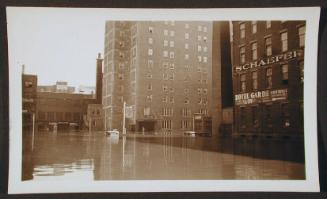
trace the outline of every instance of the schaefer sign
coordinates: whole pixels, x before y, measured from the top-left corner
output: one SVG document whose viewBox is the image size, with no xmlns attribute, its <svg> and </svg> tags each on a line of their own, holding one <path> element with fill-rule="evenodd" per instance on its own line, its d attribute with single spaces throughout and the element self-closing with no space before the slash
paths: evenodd
<svg viewBox="0 0 327 199">
<path fill-rule="evenodd" d="M 293 50 L 295 51 L 290 51 L 285 53 L 273 56 L 263 59 L 259 59 L 259 60 L 244 64 L 245 65 L 235 66 L 235 70 L 236 72 L 240 72 L 254 68 L 265 66 L 267 65 L 276 63 L 293 59 L 297 57 L 303 57 L 303 50 Z"/>
<path fill-rule="evenodd" d="M 257 103 L 268 102 L 283 100 L 286 100 L 288 97 L 288 90 L 286 89 L 279 89 L 275 90 L 269 90 L 259 91 L 247 93 L 238 94 L 234 96 L 235 101 L 235 105 L 245 105 Z"/>
</svg>

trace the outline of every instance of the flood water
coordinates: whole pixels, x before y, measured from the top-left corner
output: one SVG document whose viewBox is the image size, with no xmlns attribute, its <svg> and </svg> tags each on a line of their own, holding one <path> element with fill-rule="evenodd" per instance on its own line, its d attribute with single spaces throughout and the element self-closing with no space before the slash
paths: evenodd
<svg viewBox="0 0 327 199">
<path fill-rule="evenodd" d="M 155 135 L 130 134 L 123 137 L 110 137 L 101 132 L 56 132 L 37 132 L 33 140 L 30 132 L 24 132 L 23 141 L 23 180 L 80 180 L 84 181 L 99 180 L 178 180 L 200 180 L 209 179 L 213 180 L 226 179 L 305 179 L 304 152 L 303 141 L 284 139 L 277 140 L 273 139 L 226 138 L 206 137 L 191 137 L 180 134 L 169 135 L 162 133 Z"/>
</svg>

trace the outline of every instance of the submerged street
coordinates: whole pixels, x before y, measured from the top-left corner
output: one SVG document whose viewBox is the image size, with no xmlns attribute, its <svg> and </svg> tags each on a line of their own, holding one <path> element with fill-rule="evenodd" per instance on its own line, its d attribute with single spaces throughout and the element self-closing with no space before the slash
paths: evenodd
<svg viewBox="0 0 327 199">
<path fill-rule="evenodd" d="M 36 132 L 33 140 L 31 132 L 24 132 L 23 141 L 23 180 L 79 180 L 83 181 L 100 180 L 195 180 L 207 179 L 211 180 L 230 179 L 305 179 L 305 174 L 303 141 L 286 139 L 233 138 L 199 137 L 191 137 L 176 133 L 171 134 L 161 133 L 147 135 L 137 134 L 130 134 L 120 137 L 107 135 L 103 132 Z"/>
</svg>

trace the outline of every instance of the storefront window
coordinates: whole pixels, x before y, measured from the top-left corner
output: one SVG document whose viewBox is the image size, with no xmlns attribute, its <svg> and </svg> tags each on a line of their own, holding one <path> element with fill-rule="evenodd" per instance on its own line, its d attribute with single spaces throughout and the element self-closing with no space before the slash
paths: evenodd
<svg viewBox="0 0 327 199">
<path fill-rule="evenodd" d="M 266 71 L 266 88 L 271 88 L 272 86 L 272 68 L 267 68 Z"/>
</svg>

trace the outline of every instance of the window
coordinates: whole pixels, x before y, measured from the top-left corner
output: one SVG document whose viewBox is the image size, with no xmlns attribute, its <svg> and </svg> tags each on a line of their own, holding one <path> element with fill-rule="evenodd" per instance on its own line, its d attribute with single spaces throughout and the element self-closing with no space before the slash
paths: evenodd
<svg viewBox="0 0 327 199">
<path fill-rule="evenodd" d="M 185 33 L 185 39 L 189 39 L 189 33 Z"/>
<path fill-rule="evenodd" d="M 272 86 L 272 68 L 267 68 L 266 71 L 266 88 L 271 88 Z"/>
<path fill-rule="evenodd" d="M 198 62 L 202 62 L 202 57 L 200 56 L 198 56 Z"/>
<path fill-rule="evenodd" d="M 173 116 L 173 108 L 163 108 L 162 111 L 162 115 L 165 116 Z"/>
<path fill-rule="evenodd" d="M 204 43 L 205 42 L 207 42 L 207 37 L 205 35 L 203 38 Z"/>
<path fill-rule="evenodd" d="M 171 102 L 169 103 L 174 103 L 174 97 L 171 96 L 169 100 Z"/>
<path fill-rule="evenodd" d="M 118 79 L 120 80 L 124 80 L 124 75 L 120 73 L 118 75 Z"/>
<path fill-rule="evenodd" d="M 168 129 L 168 130 L 172 129 L 172 124 L 171 120 L 162 120 L 162 129 Z"/>
<path fill-rule="evenodd" d="M 241 63 L 245 63 L 245 46 L 241 47 L 240 48 L 240 61 Z"/>
<path fill-rule="evenodd" d="M 198 46 L 198 52 L 201 52 L 202 50 L 202 48 L 199 44 Z"/>
<path fill-rule="evenodd" d="M 188 60 L 189 58 L 189 54 L 185 54 L 185 59 Z"/>
<path fill-rule="evenodd" d="M 189 28 L 189 24 L 186 23 L 185 26 L 186 30 L 187 29 Z"/>
<path fill-rule="evenodd" d="M 190 117 L 191 115 L 191 110 L 187 108 L 183 108 L 182 111 L 182 116 L 185 117 Z"/>
<path fill-rule="evenodd" d="M 168 67 L 168 62 L 163 62 L 163 66 L 166 70 Z"/>
<path fill-rule="evenodd" d="M 170 63 L 170 69 L 173 70 L 175 66 L 174 63 Z"/>
<path fill-rule="evenodd" d="M 255 42 L 251 44 L 251 48 L 252 60 L 257 60 L 257 43 Z"/>
<path fill-rule="evenodd" d="M 207 27 L 205 25 L 203 28 L 203 32 L 207 32 Z"/>
<path fill-rule="evenodd" d="M 147 103 L 148 102 L 152 102 L 152 95 L 147 95 L 146 98 Z"/>
<path fill-rule="evenodd" d="M 203 90 L 203 94 L 207 94 L 208 93 L 207 90 L 208 92 L 207 88 L 204 88 Z"/>
<path fill-rule="evenodd" d="M 203 47 L 203 52 L 207 52 L 207 47 L 205 47 L 207 46 Z"/>
<path fill-rule="evenodd" d="M 202 38 L 201 35 L 198 35 L 197 39 L 198 37 L 198 41 L 201 41 Z"/>
<path fill-rule="evenodd" d="M 164 40 L 164 46 L 168 46 L 168 41 L 166 40 Z"/>
<path fill-rule="evenodd" d="M 24 82 L 25 88 L 29 88 L 33 87 L 33 85 L 32 81 L 26 81 Z"/>
<path fill-rule="evenodd" d="M 175 21 L 171 21 L 171 25 L 174 26 L 175 25 Z"/>
<path fill-rule="evenodd" d="M 172 86 L 169 90 L 170 92 L 174 92 L 174 88 Z"/>
<path fill-rule="evenodd" d="M 282 79 L 282 83 L 284 84 L 288 84 L 288 66 L 289 65 L 285 64 L 281 66 Z"/>
<path fill-rule="evenodd" d="M 168 51 L 163 51 L 163 55 L 164 57 L 168 57 Z"/>
<path fill-rule="evenodd" d="M 153 27 L 149 27 L 149 33 L 153 33 Z"/>
<path fill-rule="evenodd" d="M 187 43 L 185 43 L 185 49 L 189 49 L 189 44 Z"/>
<path fill-rule="evenodd" d="M 167 36 L 168 36 L 168 30 L 165 29 L 164 31 L 164 35 Z"/>
<path fill-rule="evenodd" d="M 149 79 L 153 78 L 152 77 L 152 74 L 151 73 L 147 73 L 146 77 Z"/>
<path fill-rule="evenodd" d="M 166 73 L 163 74 L 163 79 L 166 80 L 168 80 L 168 74 Z"/>
<path fill-rule="evenodd" d="M 207 63 L 207 57 L 204 56 L 203 58 L 203 62 L 206 63 Z"/>
<path fill-rule="evenodd" d="M 164 96 L 162 99 L 163 104 L 164 103 L 167 103 L 168 101 L 168 96 Z"/>
<path fill-rule="evenodd" d="M 153 55 L 153 49 L 148 49 L 148 55 L 151 56 Z"/>
<path fill-rule="evenodd" d="M 170 36 L 174 36 L 175 34 L 175 32 L 174 31 L 170 31 Z"/>
<path fill-rule="evenodd" d="M 198 31 L 202 31 L 202 26 L 199 25 L 198 27 Z"/>
<path fill-rule="evenodd" d="M 267 37 L 266 39 L 265 37 L 265 44 L 266 54 L 267 56 L 271 56 L 272 54 L 272 41 L 271 37 Z"/>
<path fill-rule="evenodd" d="M 124 42 L 122 41 L 120 41 L 119 44 L 120 47 L 124 47 Z"/>
<path fill-rule="evenodd" d="M 181 120 L 181 128 L 184 129 L 188 129 L 188 127 L 189 121 L 185 120 Z"/>
<path fill-rule="evenodd" d="M 287 32 L 283 32 L 282 34 L 281 32 L 281 48 L 282 52 L 284 52 L 288 50 L 288 37 Z"/>
<path fill-rule="evenodd" d="M 184 104 L 189 104 L 190 102 L 189 98 L 185 98 L 184 100 Z"/>
<path fill-rule="evenodd" d="M 174 80 L 174 73 L 170 74 L 169 78 L 170 80 Z"/>
<path fill-rule="evenodd" d="M 150 107 L 145 107 L 144 110 L 144 116 L 150 116 L 150 112 L 151 113 Z"/>
<path fill-rule="evenodd" d="M 305 43 L 305 29 L 306 27 L 304 26 L 302 26 L 298 28 L 299 42 L 299 47 L 304 47 Z"/>
<path fill-rule="evenodd" d="M 174 57 L 174 52 L 170 52 L 170 54 L 169 54 L 171 59 L 175 58 Z"/>
<path fill-rule="evenodd" d="M 147 87 L 148 90 L 152 90 L 152 84 L 148 84 Z"/>
<path fill-rule="evenodd" d="M 271 21 L 266 21 L 266 29 L 272 28 L 271 27 Z"/>
<path fill-rule="evenodd" d="M 197 91 L 199 96 L 202 92 L 202 88 L 198 88 Z"/>
<path fill-rule="evenodd" d="M 174 47 L 174 41 L 170 41 L 170 47 Z"/>
<path fill-rule="evenodd" d="M 163 91 L 166 92 L 168 91 L 168 86 L 167 85 L 163 85 Z"/>
<path fill-rule="evenodd" d="M 148 60 L 148 67 L 149 69 L 153 68 L 153 60 Z"/>
<path fill-rule="evenodd" d="M 241 39 L 245 38 L 245 23 L 241 23 L 239 26 L 240 30 L 240 37 Z"/>
<path fill-rule="evenodd" d="M 252 88 L 253 90 L 257 90 L 258 88 L 258 75 L 257 71 L 253 72 L 252 73 Z"/>
<path fill-rule="evenodd" d="M 240 77 L 241 91 L 241 92 L 245 92 L 246 90 L 246 74 L 241 74 Z"/>
<path fill-rule="evenodd" d="M 153 44 L 153 38 L 148 38 L 148 42 L 149 44 Z"/>
<path fill-rule="evenodd" d="M 254 35 L 257 31 L 257 21 L 253 21 L 251 22 L 252 28 L 252 32 Z"/>
<path fill-rule="evenodd" d="M 252 109 L 252 124 L 256 129 L 258 127 L 259 123 L 257 111 L 258 108 L 255 106 L 253 106 Z"/>
<path fill-rule="evenodd" d="M 289 107 L 287 103 L 283 103 L 285 104 L 281 104 L 281 112 L 283 124 L 281 125 L 285 128 L 286 128 L 290 126 L 290 118 Z"/>
</svg>

